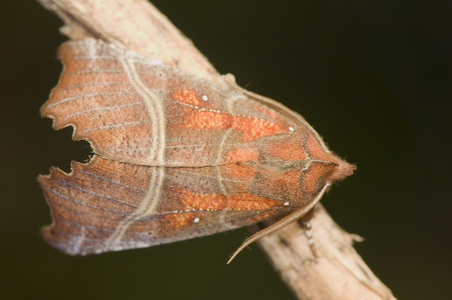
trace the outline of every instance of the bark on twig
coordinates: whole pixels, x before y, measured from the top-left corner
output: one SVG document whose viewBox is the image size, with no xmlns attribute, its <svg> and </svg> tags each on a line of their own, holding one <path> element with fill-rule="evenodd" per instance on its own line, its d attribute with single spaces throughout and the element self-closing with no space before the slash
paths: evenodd
<svg viewBox="0 0 452 300">
<path fill-rule="evenodd" d="M 319 258 L 315 262 L 302 229 L 296 222 L 276 233 L 262 239 L 259 243 L 282 278 L 293 291 L 299 299 L 395 299 L 390 290 L 380 282 L 355 251 L 352 245 L 355 237 L 345 232 L 337 226 L 322 206 L 318 206 L 312 222 L 314 230 L 314 240 Z M 88 36 L 101 39 L 126 49 L 132 50 L 146 56 L 159 57 L 162 61 L 215 82 L 222 81 L 221 77 L 207 60 L 180 31 L 171 24 L 167 18 L 148 2 L 144 0 L 37 0 L 44 6 L 58 15 L 66 24 L 62 29 L 63 33 L 72 39 L 80 39 Z"/>
</svg>

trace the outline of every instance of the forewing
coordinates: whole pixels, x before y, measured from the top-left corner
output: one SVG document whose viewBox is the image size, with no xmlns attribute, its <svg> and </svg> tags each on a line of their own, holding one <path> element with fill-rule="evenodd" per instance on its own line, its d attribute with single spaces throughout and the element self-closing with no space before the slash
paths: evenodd
<svg viewBox="0 0 452 300">
<path fill-rule="evenodd" d="M 285 204 L 284 199 L 278 200 L 259 194 L 259 190 L 252 186 L 263 174 L 247 166 L 240 167 L 234 164 L 218 167 L 184 168 L 152 167 L 135 165 L 105 159 L 95 155 L 89 164 L 72 163 L 72 173 L 67 174 L 56 168 L 52 169 L 50 175 L 39 177 L 39 182 L 52 209 L 53 224 L 43 228 L 43 234 L 46 240 L 60 250 L 69 254 L 81 255 L 156 245 L 207 235 L 251 224 L 263 219 L 285 213 L 293 209 Z"/>
<path fill-rule="evenodd" d="M 222 85 L 213 83 L 157 61 L 144 58 L 132 52 L 122 50 L 112 45 L 91 39 L 66 43 L 60 48 L 59 55 L 64 67 L 59 83 L 41 110 L 42 115 L 53 118 L 55 129 L 74 125 L 74 139 L 87 139 L 91 144 L 95 153 L 111 159 L 143 165 L 160 166 L 200 166 L 217 165 L 229 162 L 228 153 L 246 147 L 248 142 L 269 135 L 293 131 L 302 125 L 274 102 L 258 100 L 226 84 Z"/>
</svg>

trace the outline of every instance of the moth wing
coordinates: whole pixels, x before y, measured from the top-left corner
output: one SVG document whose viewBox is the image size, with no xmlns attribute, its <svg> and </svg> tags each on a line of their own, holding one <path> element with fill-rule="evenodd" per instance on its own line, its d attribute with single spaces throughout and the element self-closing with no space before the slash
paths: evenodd
<svg viewBox="0 0 452 300">
<path fill-rule="evenodd" d="M 266 218 L 289 212 L 292 208 L 287 207 L 284 202 L 253 193 L 246 180 L 239 180 L 235 177 L 227 176 L 232 172 L 225 167 L 175 168 L 142 166 L 108 160 L 95 155 L 88 164 L 72 163 L 72 173 L 68 174 L 56 168 L 52 169 L 50 175 L 39 177 L 39 181 L 52 211 L 53 223 L 43 228 L 43 236 L 53 246 L 66 253 L 74 255 L 81 255 L 157 245 L 216 233 L 251 224 Z M 233 172 L 249 179 L 257 174 L 247 168 Z"/>
<path fill-rule="evenodd" d="M 219 165 L 232 161 L 228 154 L 232 151 L 245 148 L 249 142 L 269 135 L 290 132 L 305 125 L 301 117 L 275 101 L 235 88 L 227 84 L 216 84 L 157 61 L 144 58 L 130 51 L 126 51 L 109 44 L 91 39 L 64 43 L 59 51 L 59 56 L 65 66 L 58 84 L 53 90 L 49 99 L 42 107 L 41 114 L 54 119 L 54 127 L 58 129 L 69 126 L 74 126 L 74 140 L 86 139 L 90 142 L 95 153 L 111 159 L 143 165 L 158 166 L 198 166 Z"/>
</svg>

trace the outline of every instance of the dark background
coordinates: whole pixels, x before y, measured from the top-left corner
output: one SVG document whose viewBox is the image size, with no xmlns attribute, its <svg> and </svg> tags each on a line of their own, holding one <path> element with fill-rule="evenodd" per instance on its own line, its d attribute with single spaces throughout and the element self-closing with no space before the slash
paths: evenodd
<svg viewBox="0 0 452 300">
<path fill-rule="evenodd" d="M 451 185 L 451 117 L 452 17 L 452 1 L 396 1 L 392 0 L 354 1 L 250 1 L 178 1 L 161 0 L 152 2 L 195 43 L 221 73 L 234 73 L 240 84 L 248 89 L 276 99 L 302 114 L 325 139 L 333 150 L 358 166 L 358 171 L 324 197 L 323 203 L 336 221 L 345 229 L 367 239 L 355 247 L 379 278 L 401 299 L 451 299 Z M 55 58 L 56 49 L 65 38 L 58 33 L 61 21 L 33 1 L 7 0 L 0 3 L 0 84 L 1 191 L 0 226 L 0 299 L 294 299 L 256 245 L 240 254 L 230 266 L 224 265 L 227 259 L 248 233 L 244 229 L 204 238 L 151 248 L 85 257 L 72 257 L 61 254 L 43 242 L 38 228 L 50 222 L 49 210 L 35 179 L 38 174 L 47 174 L 50 166 L 57 165 L 68 171 L 70 160 L 86 161 L 91 149 L 86 142 L 71 142 L 72 129 L 53 132 L 50 119 L 41 119 L 38 110 L 57 81 L 61 66 Z"/>
</svg>

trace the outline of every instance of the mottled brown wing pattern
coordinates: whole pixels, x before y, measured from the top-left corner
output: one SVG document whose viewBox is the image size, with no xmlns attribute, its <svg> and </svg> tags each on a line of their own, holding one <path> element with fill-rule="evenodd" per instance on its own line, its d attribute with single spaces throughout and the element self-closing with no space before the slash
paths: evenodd
<svg viewBox="0 0 452 300">
<path fill-rule="evenodd" d="M 251 224 L 270 217 L 285 216 L 265 232 L 269 233 L 306 214 L 317 202 L 332 183 L 351 174 L 355 168 L 333 154 L 312 127 L 299 115 L 273 100 L 242 90 L 232 82 L 221 84 L 213 83 L 159 62 L 93 39 L 64 43 L 59 53 L 64 66 L 60 81 L 41 110 L 42 115 L 53 118 L 55 129 L 74 126 L 74 139 L 86 139 L 91 143 L 95 155 L 88 164 L 72 163 L 72 173 L 67 174 L 56 168 L 52 169 L 50 175 L 39 177 L 39 182 L 52 209 L 53 223 L 43 229 L 44 237 L 57 248 L 69 254 L 86 254 L 156 245 L 215 233 Z M 246 241 L 239 250 L 261 236 Z"/>
<path fill-rule="evenodd" d="M 250 193 L 254 186 L 258 187 L 271 174 L 265 174 L 265 170 L 258 172 L 247 170 L 247 166 L 235 166 L 234 172 L 242 177 L 233 177 L 230 170 L 223 166 L 192 168 L 149 167 L 109 160 L 96 155 L 89 164 L 72 163 L 72 174 L 67 174 L 55 167 L 48 176 L 40 176 L 39 182 L 52 209 L 53 224 L 44 228 L 43 233 L 46 240 L 57 248 L 67 253 L 80 255 L 125 249 L 151 246 L 215 233 L 251 224 L 268 217 L 285 213 L 293 209 L 280 201 L 267 197 L 262 189 L 262 195 Z"/>
<path fill-rule="evenodd" d="M 58 52 L 64 67 L 58 86 L 53 90 L 50 98 L 41 109 L 41 115 L 54 118 L 54 127 L 58 129 L 67 126 L 75 126 L 74 139 L 85 139 L 91 142 L 94 152 L 107 158 L 144 165 L 163 166 L 199 166 L 218 165 L 226 162 L 224 153 L 245 147 L 247 142 L 264 136 L 293 131 L 300 127 L 298 123 L 287 118 L 275 109 L 266 107 L 240 92 L 232 89 L 227 85 L 219 85 L 205 80 L 154 60 L 145 59 L 133 53 L 99 41 L 88 39 L 82 41 L 65 43 Z"/>
</svg>

